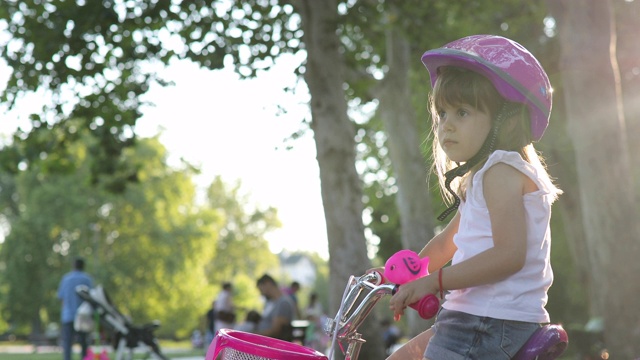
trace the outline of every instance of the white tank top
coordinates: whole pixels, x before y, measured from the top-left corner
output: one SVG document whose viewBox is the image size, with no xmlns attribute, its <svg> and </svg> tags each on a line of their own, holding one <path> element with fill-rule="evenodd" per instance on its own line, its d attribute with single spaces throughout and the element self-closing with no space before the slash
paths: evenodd
<svg viewBox="0 0 640 360">
<path fill-rule="evenodd" d="M 553 281 L 553 275 L 550 263 L 550 227 L 551 205 L 555 198 L 554 187 L 547 176 L 541 176 L 536 168 L 522 159 L 518 153 L 499 150 L 492 153 L 485 164 L 473 177 L 471 185 L 467 190 L 466 199 L 459 207 L 461 217 L 458 231 L 453 240 L 457 248 L 451 264 L 457 264 L 493 247 L 492 233 L 488 210 L 483 194 L 483 176 L 488 169 L 497 163 L 505 163 L 513 167 L 532 179 L 539 189 L 523 195 L 527 226 L 527 252 L 525 264 L 521 270 L 507 278 L 496 283 L 452 291 L 446 297 L 443 307 L 452 310 L 499 319 L 543 323 L 551 321 L 545 307 L 548 299 L 547 292 Z"/>
</svg>

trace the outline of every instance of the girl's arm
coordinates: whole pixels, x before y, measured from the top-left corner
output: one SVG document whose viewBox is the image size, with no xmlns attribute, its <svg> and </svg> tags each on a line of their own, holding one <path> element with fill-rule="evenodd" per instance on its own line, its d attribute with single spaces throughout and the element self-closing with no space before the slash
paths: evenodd
<svg viewBox="0 0 640 360">
<path fill-rule="evenodd" d="M 431 273 L 438 270 L 450 261 L 457 249 L 453 241 L 453 236 L 457 233 L 460 219 L 460 215 L 457 211 L 455 215 L 452 219 L 442 231 L 431 239 L 420 252 L 419 255 L 422 258 L 429 255 L 429 272 Z"/>
<path fill-rule="evenodd" d="M 529 178 L 511 166 L 501 163 L 491 167 L 484 175 L 484 196 L 489 212 L 493 235 L 494 247 L 485 251 L 466 261 L 446 268 L 442 273 L 443 290 L 451 290 L 472 287 L 497 282 L 517 272 L 524 266 L 526 255 L 526 243 L 527 233 L 523 194 L 535 190 L 535 186 Z M 390 302 L 390 306 L 396 315 L 402 315 L 405 307 L 430 293 L 434 294 L 439 292 L 438 274 L 434 273 L 428 276 L 401 286 Z"/>
</svg>

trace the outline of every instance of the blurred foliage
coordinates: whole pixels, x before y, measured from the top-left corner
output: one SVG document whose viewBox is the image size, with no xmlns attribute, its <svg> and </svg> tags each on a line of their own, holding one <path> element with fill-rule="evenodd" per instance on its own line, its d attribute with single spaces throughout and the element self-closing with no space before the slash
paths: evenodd
<svg viewBox="0 0 640 360">
<path fill-rule="evenodd" d="M 264 234 L 279 228 L 281 224 L 277 216 L 276 208 L 256 209 L 251 212 L 246 212 L 245 207 L 248 202 L 247 196 L 241 194 L 240 183 L 230 186 L 226 185 L 218 176 L 207 189 L 207 196 L 208 206 L 222 216 L 224 226 L 218 230 L 218 238 L 216 244 L 216 254 L 207 266 L 207 274 L 209 278 L 221 283 L 233 277 L 237 272 L 237 267 L 240 266 L 246 274 L 256 274 L 260 275 L 278 265 L 277 257 L 271 253 L 267 243 L 263 239 Z"/>
</svg>

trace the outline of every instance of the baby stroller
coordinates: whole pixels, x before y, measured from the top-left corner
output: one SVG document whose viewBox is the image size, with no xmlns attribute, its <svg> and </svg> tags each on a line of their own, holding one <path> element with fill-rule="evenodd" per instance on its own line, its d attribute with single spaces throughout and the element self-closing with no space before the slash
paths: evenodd
<svg viewBox="0 0 640 360">
<path fill-rule="evenodd" d="M 169 360 L 161 351 L 154 332 L 160 325 L 158 321 L 142 325 L 134 325 L 131 320 L 120 313 L 113 305 L 103 288 L 99 285 L 91 289 L 84 285 L 79 285 L 75 290 L 81 298 L 92 306 L 95 312 L 99 315 L 100 323 L 104 325 L 114 333 L 114 349 L 116 353 L 115 360 L 129 360 L 133 359 L 133 353 L 134 349 L 141 346 L 146 348 L 146 354 L 145 359 L 152 355 L 154 359 Z"/>
</svg>

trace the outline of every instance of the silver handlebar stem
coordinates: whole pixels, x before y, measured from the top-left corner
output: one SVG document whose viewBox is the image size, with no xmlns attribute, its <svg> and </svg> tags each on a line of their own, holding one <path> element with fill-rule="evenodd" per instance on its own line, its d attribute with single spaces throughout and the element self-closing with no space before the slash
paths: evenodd
<svg viewBox="0 0 640 360">
<path fill-rule="evenodd" d="M 363 275 L 358 278 L 351 276 L 344 292 L 340 307 L 336 316 L 332 321 L 330 318 L 324 330 L 330 335 L 332 339 L 329 357 L 331 360 L 335 347 L 339 342 L 348 342 L 348 348 L 347 353 L 349 359 L 356 359 L 361 345 L 365 342 L 357 331 L 359 327 L 369 315 L 373 308 L 383 296 L 392 294 L 395 284 L 379 284 L 383 281 L 379 273 L 374 272 Z"/>
</svg>

